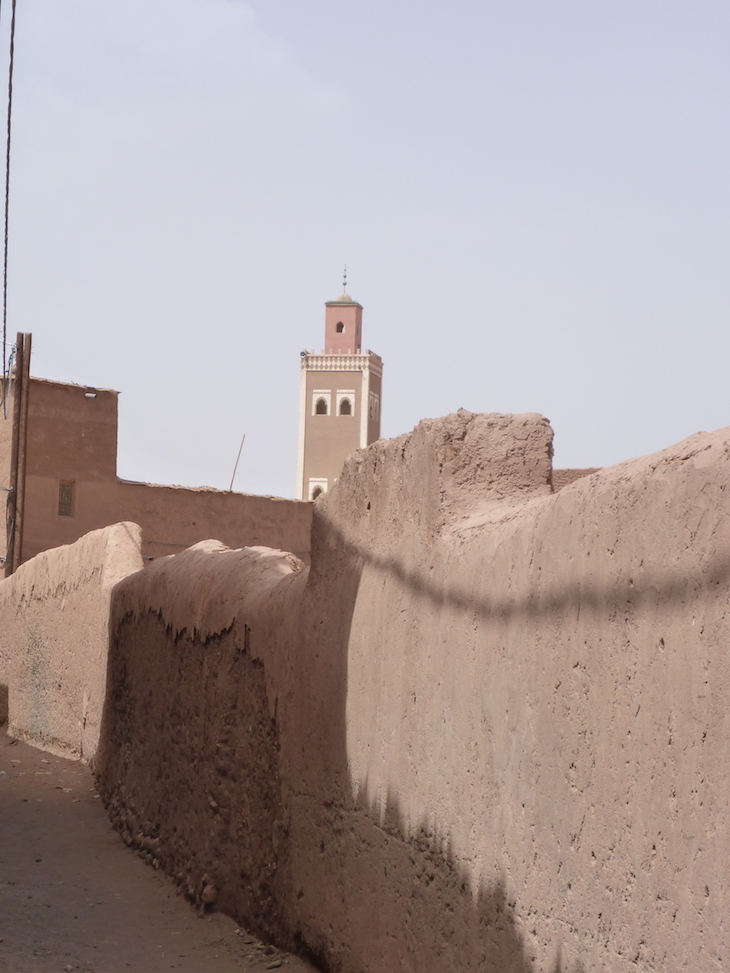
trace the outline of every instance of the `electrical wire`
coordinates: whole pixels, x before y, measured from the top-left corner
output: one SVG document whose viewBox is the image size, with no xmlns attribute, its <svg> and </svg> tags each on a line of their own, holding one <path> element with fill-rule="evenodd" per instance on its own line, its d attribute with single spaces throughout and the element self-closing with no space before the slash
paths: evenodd
<svg viewBox="0 0 730 973">
<path fill-rule="evenodd" d="M 6 376 L 10 366 L 6 364 L 7 326 L 4 320 L 2 332 L 2 376 L 0 376 L 0 404 L 3 408 L 2 418 L 7 419 L 7 403 L 9 395 L 8 384 L 6 381 Z M 0 25 L 2 22 L 2 0 L 0 0 Z"/>
</svg>

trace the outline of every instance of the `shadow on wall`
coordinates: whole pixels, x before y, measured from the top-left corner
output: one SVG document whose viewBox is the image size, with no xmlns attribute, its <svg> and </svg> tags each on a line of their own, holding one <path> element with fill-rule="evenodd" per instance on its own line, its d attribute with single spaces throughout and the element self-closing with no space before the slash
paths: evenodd
<svg viewBox="0 0 730 973">
<path fill-rule="evenodd" d="M 139 851 L 148 863 L 171 874 L 188 901 L 202 907 L 204 886 L 214 884 L 219 908 L 267 936 L 277 935 L 277 902 L 285 893 L 280 886 L 287 873 L 287 843 L 281 836 L 283 813 L 278 764 L 279 744 L 276 721 L 269 716 L 263 664 L 251 655 L 246 624 L 205 640 L 183 630 L 175 636 L 155 612 L 134 623 L 132 640 L 124 639 L 129 630 L 123 623 L 111 641 L 108 684 L 99 750 L 94 767 L 108 813 L 127 845 Z M 158 569 L 155 564 L 145 569 L 150 575 Z"/>
<path fill-rule="evenodd" d="M 388 795 L 384 808 L 368 804 L 363 786 L 353 795 L 347 744 L 348 643 L 365 564 L 429 602 L 481 618 L 544 617 L 572 605 L 603 615 L 611 605 L 627 604 L 628 588 L 620 584 L 603 591 L 581 583 L 505 601 L 437 586 L 396 559 L 350 543 L 324 510 L 315 508 L 311 573 L 288 576 L 263 598 L 243 600 L 234 622 L 211 637 L 192 627 L 177 634 L 157 601 L 140 611 L 149 584 L 160 583 L 204 615 L 207 605 L 184 587 L 191 577 L 203 592 L 221 557 L 253 558 L 254 554 L 188 551 L 123 581 L 114 591 L 107 691 L 98 766 L 101 792 L 124 838 L 172 875 L 190 898 L 199 901 L 206 880 L 217 888 L 219 906 L 238 920 L 289 947 L 308 953 L 325 969 L 347 973 L 403 969 L 432 973 L 454 968 L 464 973 L 536 973 L 541 964 L 525 937 L 530 921 L 508 897 L 506 878 L 473 891 L 473 874 L 453 853 L 449 837 L 428 828 L 408 829 L 396 794 Z M 728 560 L 715 559 L 693 580 L 680 569 L 630 589 L 631 604 L 680 599 L 690 585 L 721 587 L 730 575 Z M 581 973 L 578 959 L 562 960 L 559 943 L 542 943 L 542 953 L 557 954 L 550 973 Z M 239 582 L 235 562 L 231 559 L 230 586 Z"/>
<path fill-rule="evenodd" d="M 343 766 L 348 762 L 346 695 L 353 672 L 348 673 L 347 648 L 351 639 L 356 597 L 361 597 L 359 641 L 362 667 L 370 665 L 369 646 L 382 655 L 378 642 L 396 618 L 397 609 L 408 608 L 414 640 L 418 638 L 417 613 L 432 619 L 442 608 L 450 619 L 461 616 L 470 627 L 472 620 L 529 623 L 531 632 L 572 615 L 593 626 L 594 635 L 625 626 L 624 618 L 642 611 L 647 619 L 657 607 L 683 606 L 698 598 L 700 604 L 723 603 L 730 578 L 730 560 L 720 540 L 700 557 L 664 558 L 658 541 L 651 568 L 636 564 L 635 569 L 578 576 L 573 584 L 545 570 L 552 557 L 557 561 L 566 555 L 548 544 L 536 557 L 538 564 L 518 592 L 507 598 L 498 584 L 486 582 L 486 590 L 459 587 L 467 572 L 446 572 L 444 585 L 432 581 L 433 554 L 411 549 L 409 564 L 385 550 L 347 539 L 336 517 L 328 517 L 326 503 L 315 507 L 313 560 L 306 613 L 314 627 L 306 633 L 305 653 L 329 627 L 332 642 L 322 648 L 339 661 L 341 683 L 332 687 L 332 707 L 326 717 L 336 731 L 332 744 Z M 316 877 L 319 888 L 336 887 L 350 916 L 365 913 L 363 936 L 350 939 L 364 947 L 345 968 L 389 969 L 510 971 L 529 973 L 538 969 L 575 973 L 581 970 L 579 930 L 571 930 L 572 954 L 560 956 L 561 943 L 536 940 L 547 914 L 532 916 L 508 897 L 508 877 L 473 894 L 474 871 L 453 855 L 449 831 L 441 835 L 426 823 L 414 830 L 398 800 L 396 781 L 382 808 L 362 783 L 342 826 L 336 812 L 321 819 L 321 831 L 334 833 L 334 850 L 326 862 L 342 857 L 342 878 L 322 865 Z M 363 642 L 362 586 L 384 593 L 371 607 L 372 628 Z M 327 594 L 349 592 L 347 601 L 338 599 L 340 614 L 336 624 L 326 615 Z M 315 916 L 303 916 L 305 941 L 317 942 Z M 399 688 L 385 685 L 381 706 L 392 706 Z M 399 588 L 415 597 L 399 601 L 392 590 Z M 350 947 L 344 940 L 333 949 L 336 956 Z M 328 914 L 336 908 L 335 895 L 326 903 Z M 338 798 L 346 808 L 348 795 L 344 787 Z M 321 937 L 321 954 L 327 955 L 327 938 Z M 367 943 L 367 922 L 373 927 L 372 940 Z M 423 655 L 429 656 L 435 647 L 426 644 Z M 382 950 L 373 963 L 372 950 Z M 675 546 L 682 551 L 680 534 Z M 594 561 L 602 556 L 594 549 Z"/>
<path fill-rule="evenodd" d="M 385 810 L 368 806 L 364 794 L 354 795 L 348 768 L 345 719 L 348 638 L 363 562 L 324 521 L 316 533 L 320 547 L 321 570 L 283 586 L 283 605 L 270 604 L 265 615 L 243 609 L 231 627 L 210 637 L 191 630 L 177 632 L 151 603 L 141 615 L 132 606 L 154 581 L 174 584 L 192 576 L 205 589 L 221 555 L 186 552 L 126 579 L 115 590 L 106 702 L 96 769 L 103 798 L 122 837 L 151 863 L 170 874 L 190 900 L 200 903 L 205 885 L 216 886 L 219 908 L 256 931 L 308 956 L 326 970 L 350 973 L 403 969 L 432 973 L 454 968 L 463 973 L 536 973 L 536 965 L 516 925 L 514 911 L 503 881 L 475 890 L 465 866 L 456 861 L 447 839 L 425 829 L 410 835 L 401 818 L 397 796 L 390 796 Z M 262 659 L 294 659 L 287 704 L 272 707 Z M 579 967 L 556 964 L 553 973 L 579 973 Z M 332 610 L 332 584 L 338 592 L 337 611 Z"/>
<path fill-rule="evenodd" d="M 308 621 L 296 650 L 311 683 L 301 703 L 311 707 L 311 700 L 320 699 L 327 708 L 308 716 L 300 714 L 298 729 L 303 741 L 315 723 L 329 727 L 329 739 L 324 745 L 313 736 L 307 742 L 309 783 L 302 782 L 302 790 L 317 794 L 317 784 L 323 780 L 325 789 L 318 807 L 300 806 L 300 814 L 292 817 L 292 835 L 295 881 L 300 880 L 301 910 L 296 918 L 295 944 L 328 971 L 413 969 L 423 973 L 443 973 L 443 969 L 474 973 L 536 973 L 541 967 L 533 949 L 525 942 L 504 875 L 495 883 L 474 887 L 472 870 L 455 856 L 449 836 L 442 836 L 424 822 L 416 829 L 409 827 L 396 794 L 389 792 L 384 806 L 368 800 L 366 784 L 353 793 L 346 739 L 347 649 L 364 564 L 375 566 L 440 604 L 449 600 L 456 609 L 488 614 L 503 608 L 432 588 L 422 578 L 412 575 L 394 558 L 383 559 L 347 541 L 337 526 L 316 506 L 312 566 L 304 596 L 303 616 Z M 559 943 L 543 944 L 556 957 L 550 973 L 584 973 L 581 962 L 562 960 Z M 326 612 L 334 590 L 338 591 L 337 612 Z M 311 878 L 312 887 L 306 890 L 301 871 Z M 280 935 L 290 943 L 290 931 L 282 928 Z M 522 613 L 530 613 L 531 606 L 521 606 Z"/>
<path fill-rule="evenodd" d="M 473 893 L 470 871 L 457 861 L 449 846 L 425 826 L 411 834 L 400 813 L 397 800 L 389 796 L 384 812 L 372 807 L 366 809 L 374 835 L 370 836 L 371 847 L 378 847 L 373 862 L 373 878 L 381 876 L 380 885 L 375 884 L 370 892 L 397 907 L 397 922 L 380 934 L 392 939 L 396 949 L 390 956 L 395 968 L 435 971 L 454 970 L 484 973 L 535 973 L 540 967 L 537 957 L 525 942 L 515 915 L 516 902 L 509 899 L 505 877 L 493 884 L 483 884 Z M 559 945 L 551 944 L 557 955 L 550 973 L 583 973 L 584 967 L 579 961 L 572 963 L 562 962 Z M 377 968 L 368 955 L 359 956 L 353 968 Z M 379 920 L 388 922 L 388 915 L 383 909 Z M 357 803 L 365 810 L 364 793 Z M 373 942 L 370 949 L 379 949 L 381 943 Z"/>
<path fill-rule="evenodd" d="M 9 711 L 9 690 L 7 685 L 0 684 L 0 726 L 4 725 L 8 721 Z"/>
<path fill-rule="evenodd" d="M 584 579 L 570 586 L 546 587 L 538 593 L 533 590 L 523 601 L 513 597 L 503 600 L 486 596 L 477 598 L 456 585 L 448 587 L 433 583 L 426 572 L 420 573 L 406 567 L 398 557 L 375 553 L 366 546 L 353 544 L 336 525 L 329 521 L 327 528 L 331 550 L 346 550 L 351 560 L 360 563 L 360 570 L 366 565 L 429 602 L 432 606 L 470 615 L 482 621 L 497 619 L 508 621 L 514 618 L 536 620 L 552 614 L 563 615 L 570 609 L 604 613 L 610 606 L 620 606 L 629 601 L 635 610 L 660 600 L 670 603 L 682 601 L 691 587 L 708 590 L 730 584 L 730 557 L 697 558 L 698 571 L 692 576 L 682 568 L 668 569 L 643 579 L 640 585 L 627 575 L 624 584 L 608 588 L 594 585 Z"/>
<path fill-rule="evenodd" d="M 410 837 L 400 818 L 397 799 L 391 796 L 385 812 L 367 806 L 364 795 L 352 798 L 344 739 L 345 684 L 335 696 L 325 673 L 327 702 L 340 716 L 329 725 L 327 744 L 308 752 L 298 789 L 325 788 L 313 812 L 297 820 L 296 810 L 285 808 L 279 764 L 279 719 L 270 717 L 263 667 L 251 654 L 256 631 L 244 623 L 213 639 L 171 638 L 164 620 L 152 613 L 130 632 L 121 631 L 113 645 L 99 769 L 105 803 L 125 842 L 173 877 L 188 899 L 200 905 L 203 887 L 210 881 L 218 890 L 218 907 L 241 923 L 288 948 L 293 947 L 327 971 L 376 971 L 413 968 L 422 973 L 441 973 L 445 968 L 484 973 L 537 973 L 534 958 L 527 953 L 502 881 L 473 894 L 468 872 L 456 862 L 447 843 L 425 830 Z M 296 899 L 316 903 L 304 924 L 297 918 Z M 169 674 L 165 695 L 159 692 L 158 664 Z M 557 964 L 553 973 L 580 973 L 579 968 Z M 299 887 L 295 876 L 309 870 L 309 885 Z M 354 595 L 357 587 L 355 574 L 343 582 Z M 310 829 L 308 847 L 303 847 L 302 827 Z M 340 615 L 335 627 L 349 624 L 348 615 Z M 337 798 L 331 793 L 338 781 L 344 786 Z"/>
</svg>

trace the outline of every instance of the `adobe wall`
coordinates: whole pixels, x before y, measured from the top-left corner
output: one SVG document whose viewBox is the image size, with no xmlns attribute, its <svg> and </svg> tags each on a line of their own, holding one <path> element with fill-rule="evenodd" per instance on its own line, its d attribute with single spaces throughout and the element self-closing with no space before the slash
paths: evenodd
<svg viewBox="0 0 730 973">
<path fill-rule="evenodd" d="M 301 557 L 308 558 L 311 523 L 311 505 L 307 502 L 215 490 L 207 487 L 193 488 L 154 485 L 116 479 L 104 481 L 80 480 L 75 483 L 75 517 L 58 516 L 58 479 L 51 477 L 29 476 L 27 480 L 27 508 L 24 558 L 29 558 L 50 545 L 72 542 L 87 532 L 109 524 L 128 520 L 139 524 L 142 530 L 142 552 L 144 556 L 156 558 L 178 553 L 186 548 L 211 537 L 219 538 L 232 548 L 265 544 L 272 547 L 292 549 Z"/>
<path fill-rule="evenodd" d="M 195 897 L 206 873 L 218 886 L 223 907 L 288 942 L 304 944 L 335 969 L 556 971 L 716 970 L 726 952 L 729 774 L 727 607 L 730 535 L 726 493 L 730 459 L 730 430 L 695 437 L 665 452 L 609 469 L 550 493 L 550 429 L 540 417 L 474 417 L 462 412 L 353 456 L 334 491 L 315 505 L 312 568 L 308 575 L 277 553 L 192 551 L 123 582 L 116 597 L 110 693 L 100 767 L 103 790 L 130 842 L 142 842 Z"/>
<path fill-rule="evenodd" d="M 397 832 L 433 847 L 458 870 L 474 910 L 446 909 L 422 881 L 410 896 L 407 881 L 388 881 L 372 896 L 374 913 L 393 935 L 391 953 L 380 957 L 383 968 L 398 968 L 396 931 L 419 929 L 406 948 L 412 968 L 563 970 L 711 970 L 723 967 L 727 955 L 729 754 L 728 583 L 730 572 L 729 500 L 730 430 L 692 437 L 674 448 L 597 473 L 550 496 L 471 508 L 456 496 L 445 476 L 439 485 L 442 519 L 426 530 L 412 497 L 398 496 L 403 485 L 424 480 L 430 467 L 398 456 L 396 444 L 378 445 L 361 456 L 320 509 L 363 563 L 349 632 L 345 746 L 354 795 Z M 503 890 L 520 945 L 510 964 L 479 965 L 488 933 L 480 928 L 495 890 Z M 351 860 L 361 886 L 377 887 L 378 868 L 392 872 L 386 840 Z M 411 872 L 438 883 L 438 867 L 414 864 Z M 363 902 L 354 889 L 342 904 L 351 911 Z"/>
<path fill-rule="evenodd" d="M 101 791 L 124 838 L 168 871 L 194 900 L 212 882 L 222 908 L 289 945 L 308 949 L 332 970 L 509 973 L 635 973 L 636 968 L 707 973 L 723 968 L 727 942 L 730 775 L 730 670 L 726 660 L 730 527 L 726 486 L 730 469 L 730 429 L 696 436 L 664 452 L 609 468 L 551 493 L 551 429 L 541 416 L 477 416 L 460 412 L 353 455 L 334 490 L 315 504 L 311 569 L 279 551 L 228 551 L 210 542 L 122 579 L 113 595 L 107 700 L 96 764 Z"/>
<path fill-rule="evenodd" d="M 151 485 L 120 480 L 109 504 L 119 513 L 125 511 L 130 518 L 143 527 L 143 553 L 155 557 L 176 553 L 209 538 L 219 539 L 230 548 L 261 545 L 293 552 L 296 556 L 305 560 L 309 557 L 312 510 L 309 502 L 215 490 L 211 488 L 188 488 Z"/>
<path fill-rule="evenodd" d="M 553 469 L 553 488 L 556 493 L 566 486 L 575 481 L 598 471 L 601 468 L 584 468 L 580 469 Z"/>
<path fill-rule="evenodd" d="M 233 551 L 209 540 L 177 556 L 154 563 L 122 582 L 115 592 L 112 613 L 108 692 L 96 769 L 105 804 L 127 843 L 138 848 L 174 877 L 187 896 L 197 902 L 206 883 L 217 886 L 219 906 L 264 935 L 293 942 L 290 922 L 282 921 L 281 909 L 291 908 L 288 795 L 282 775 L 281 711 L 288 691 L 300 694 L 294 683 L 303 675 L 296 651 L 284 654 L 288 638 L 298 639 L 298 610 L 306 570 L 294 556 L 262 547 Z"/>
<path fill-rule="evenodd" d="M 73 545 L 45 552 L 21 567 L 11 577 L 0 581 L 0 692 L 9 710 L 9 733 L 45 749 L 90 761 L 96 750 L 105 691 L 110 597 L 113 586 L 123 577 L 142 568 L 138 526 L 126 523 L 90 533 Z"/>
<path fill-rule="evenodd" d="M 27 477 L 44 477 L 52 469 L 55 479 L 93 481 L 107 480 L 116 476 L 118 392 L 111 390 L 31 378 L 29 392 L 29 404 L 27 470 Z"/>
</svg>

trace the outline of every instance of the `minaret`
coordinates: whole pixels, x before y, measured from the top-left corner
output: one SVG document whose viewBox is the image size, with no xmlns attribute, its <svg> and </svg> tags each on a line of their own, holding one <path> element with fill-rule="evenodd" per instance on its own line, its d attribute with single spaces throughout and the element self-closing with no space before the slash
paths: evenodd
<svg viewBox="0 0 730 973">
<path fill-rule="evenodd" d="M 299 443 L 297 481 L 297 495 L 299 499 L 312 500 L 330 488 L 339 476 L 345 458 L 357 449 L 368 445 L 380 437 L 380 412 L 382 377 L 382 359 L 371 351 L 362 352 L 361 345 L 363 307 L 346 293 L 346 271 L 343 292 L 336 300 L 326 302 L 324 348 L 321 354 L 301 351 Z"/>
</svg>

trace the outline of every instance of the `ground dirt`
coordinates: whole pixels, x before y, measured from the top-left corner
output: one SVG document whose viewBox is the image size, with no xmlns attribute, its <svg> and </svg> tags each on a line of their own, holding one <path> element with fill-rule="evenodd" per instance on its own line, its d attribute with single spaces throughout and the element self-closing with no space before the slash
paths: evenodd
<svg viewBox="0 0 730 973">
<path fill-rule="evenodd" d="M 47 753 L 11 739 L 0 726 L 0 973 L 58 973 L 81 970 L 90 973 L 160 973 L 174 969 L 182 973 L 252 973 L 280 969 L 285 973 L 313 973 L 314 967 L 257 939 L 225 916 L 216 912 L 202 916 L 179 895 L 170 879 L 148 866 L 126 847 L 107 819 L 88 767 Z"/>
</svg>

